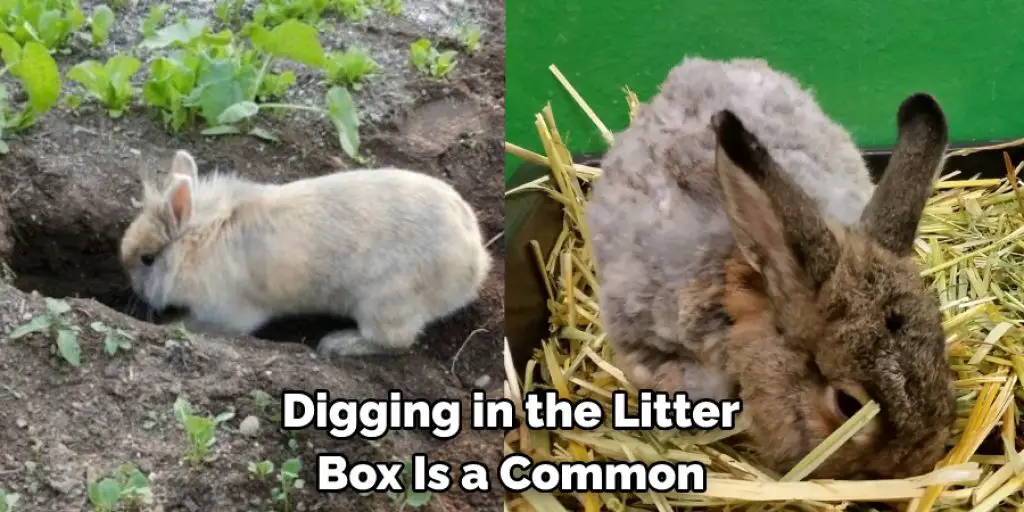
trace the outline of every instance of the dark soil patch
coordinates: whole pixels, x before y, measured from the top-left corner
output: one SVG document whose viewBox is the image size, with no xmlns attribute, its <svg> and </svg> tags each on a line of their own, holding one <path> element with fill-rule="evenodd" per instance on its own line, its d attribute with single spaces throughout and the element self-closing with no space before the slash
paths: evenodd
<svg viewBox="0 0 1024 512">
<path fill-rule="evenodd" d="M 271 484 L 250 479 L 247 463 L 301 456 L 308 486 L 291 500 L 302 510 L 390 510 L 386 497 L 316 493 L 314 472 L 317 452 L 345 453 L 351 460 L 385 460 L 420 452 L 455 465 L 475 459 L 494 467 L 500 458 L 500 433 L 467 431 L 452 441 L 440 441 L 423 432 L 396 432 L 379 441 L 333 440 L 320 431 L 298 432 L 297 450 L 287 447 L 288 437 L 265 419 L 253 438 L 237 431 L 241 419 L 259 414 L 248 395 L 258 389 L 276 397 L 283 390 L 329 390 L 332 397 L 376 398 L 395 388 L 416 399 L 465 398 L 475 384 L 490 387 L 500 381 L 503 328 L 504 240 L 498 239 L 490 247 L 496 263 L 479 301 L 452 317 L 431 327 L 410 355 L 393 358 L 357 358 L 329 363 L 316 358 L 307 346 L 341 319 L 283 318 L 254 336 L 231 339 L 197 336 L 190 342 L 176 340 L 171 328 L 142 320 L 157 320 L 129 307 L 133 301 L 117 258 L 120 237 L 135 213 L 130 198 L 139 196 L 138 165 L 165 167 L 175 149 L 186 149 L 194 155 L 202 172 L 232 169 L 252 179 L 279 182 L 326 173 L 352 163 L 342 160 L 332 128 L 319 120 L 286 118 L 263 123 L 282 139 L 277 145 L 246 137 L 207 138 L 192 133 L 172 136 L 144 112 L 135 111 L 116 121 L 87 110 L 78 114 L 51 111 L 32 132 L 9 142 L 12 151 L 0 160 L 0 281 L 13 269 L 13 286 L 0 282 L 0 330 L 4 334 L 44 310 L 40 295 L 69 298 L 76 324 L 82 326 L 82 367 L 75 369 L 51 354 L 53 342 L 41 334 L 18 340 L 0 339 L 0 447 L 0 490 L 22 494 L 20 511 L 90 510 L 85 496 L 86 482 L 128 461 L 150 474 L 157 510 L 218 511 L 267 510 Z M 368 87 L 357 99 L 370 105 L 372 121 L 362 126 L 363 150 L 379 166 L 401 166 L 450 181 L 475 207 L 488 240 L 503 231 L 502 168 L 504 63 L 503 2 L 490 1 L 473 6 L 488 32 L 479 54 L 461 57 L 454 75 L 445 83 L 405 73 L 400 90 Z M 171 413 L 172 403 L 181 395 L 212 415 L 231 409 L 237 414 L 218 430 L 215 459 L 199 470 L 180 462 L 187 442 Z M 451 492 L 434 497 L 428 510 L 497 509 L 504 494 Z M 363 29 L 366 41 L 392 41 L 382 54 L 394 54 L 421 34 L 412 21 Z M 102 339 L 87 327 L 94 321 L 129 330 L 138 338 L 132 351 L 112 357 L 102 353 Z M 63 71 L 85 57 L 74 55 L 60 65 Z M 138 2 L 129 15 L 144 14 L 148 2 Z"/>
</svg>

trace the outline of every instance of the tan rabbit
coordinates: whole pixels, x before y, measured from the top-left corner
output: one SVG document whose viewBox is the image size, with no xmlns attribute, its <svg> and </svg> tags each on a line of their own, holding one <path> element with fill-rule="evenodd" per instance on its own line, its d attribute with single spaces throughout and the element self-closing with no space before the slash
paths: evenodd
<svg viewBox="0 0 1024 512">
<path fill-rule="evenodd" d="M 780 472 L 788 470 L 871 398 L 882 407 L 877 420 L 847 443 L 811 476 L 821 478 L 903 477 L 929 471 L 942 454 L 955 414 L 952 373 L 947 361 L 937 298 L 923 283 L 912 257 L 917 227 L 947 147 L 947 126 L 941 107 L 928 94 L 911 94 L 897 110 L 898 138 L 889 164 L 876 189 L 860 154 L 846 130 L 833 122 L 795 80 L 760 61 L 741 59 L 725 62 L 688 57 L 669 74 L 660 92 L 616 140 L 604 158 L 587 213 L 599 280 L 601 316 L 618 363 L 637 387 L 672 392 L 685 391 L 693 398 L 741 398 L 750 421 L 749 440 L 764 462 Z"/>
<path fill-rule="evenodd" d="M 344 356 L 399 352 L 410 348 L 426 324 L 448 315 L 473 302 L 492 265 L 474 211 L 452 186 L 424 174 L 396 169 L 344 171 L 284 184 L 255 183 L 233 175 L 213 174 L 200 177 L 193 157 L 179 150 L 172 161 L 170 185 L 161 188 L 151 173 L 144 173 L 142 211 L 125 232 L 121 247 L 122 262 L 135 292 L 157 309 L 175 306 L 189 309 L 186 326 L 195 331 L 244 334 L 253 332 L 275 316 L 303 314 L 332 314 L 353 318 L 359 329 L 332 332 L 319 341 L 318 352 L 324 356 Z"/>
</svg>

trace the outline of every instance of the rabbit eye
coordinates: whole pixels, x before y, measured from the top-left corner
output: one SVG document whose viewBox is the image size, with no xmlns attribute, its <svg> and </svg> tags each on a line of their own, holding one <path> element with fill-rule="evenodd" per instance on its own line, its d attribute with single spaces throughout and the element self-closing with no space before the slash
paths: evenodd
<svg viewBox="0 0 1024 512">
<path fill-rule="evenodd" d="M 895 333 L 899 331 L 903 326 L 905 322 L 904 316 L 899 314 L 893 313 L 888 313 L 885 318 L 885 323 L 886 327 L 890 332 Z"/>
<path fill-rule="evenodd" d="M 151 266 L 155 260 L 155 255 L 150 253 L 145 254 L 141 255 L 140 259 L 143 265 L 147 266 Z"/>
<path fill-rule="evenodd" d="M 834 397 L 838 411 L 848 418 L 853 416 L 862 408 L 862 404 L 854 397 L 836 388 Z"/>
</svg>

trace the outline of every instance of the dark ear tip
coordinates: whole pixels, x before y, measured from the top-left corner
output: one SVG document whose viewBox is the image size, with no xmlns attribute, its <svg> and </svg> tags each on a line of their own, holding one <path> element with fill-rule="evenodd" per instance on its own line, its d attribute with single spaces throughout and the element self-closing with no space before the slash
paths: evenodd
<svg viewBox="0 0 1024 512">
<path fill-rule="evenodd" d="M 897 121 L 900 128 L 904 127 L 916 122 L 922 122 L 928 126 L 940 132 L 945 133 L 947 129 L 946 124 L 946 119 L 943 110 L 937 101 L 932 95 L 922 92 L 918 92 L 907 97 L 902 103 L 899 108 L 897 116 Z"/>
<path fill-rule="evenodd" d="M 726 138 L 730 135 L 739 131 L 743 131 L 743 125 L 732 111 L 727 110 L 721 110 L 712 115 L 711 121 L 711 125 L 716 134 L 719 139 Z"/>
<path fill-rule="evenodd" d="M 753 158 L 753 154 L 757 152 L 758 144 L 753 135 L 749 133 L 736 115 L 731 110 L 722 110 L 715 113 L 712 117 L 711 123 L 716 135 L 718 144 L 729 158 L 742 167 L 747 167 Z"/>
</svg>

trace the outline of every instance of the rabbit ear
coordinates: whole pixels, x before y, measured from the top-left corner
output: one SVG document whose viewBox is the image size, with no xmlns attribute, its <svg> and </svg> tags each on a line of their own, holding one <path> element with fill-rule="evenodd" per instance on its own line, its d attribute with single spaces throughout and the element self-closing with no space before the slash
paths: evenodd
<svg viewBox="0 0 1024 512">
<path fill-rule="evenodd" d="M 749 132 L 732 112 L 726 110 L 715 115 L 712 122 L 718 139 L 716 166 L 725 197 L 726 209 L 739 247 L 750 264 L 764 275 L 770 287 L 776 290 L 788 288 L 794 281 L 804 282 L 817 288 L 830 276 L 838 260 L 839 250 L 838 243 L 820 215 L 812 199 L 790 180 L 754 135 Z"/>
<path fill-rule="evenodd" d="M 168 212 L 175 228 L 183 226 L 189 219 L 192 212 L 193 203 L 192 192 L 192 179 L 186 175 L 175 175 L 168 192 L 167 199 Z"/>
<path fill-rule="evenodd" d="M 198 170 L 196 162 L 190 154 L 184 150 L 178 150 L 175 154 L 172 163 L 171 170 L 172 174 L 177 174 L 189 177 L 194 183 L 198 178 Z"/>
<path fill-rule="evenodd" d="M 898 138 L 887 167 L 871 199 L 861 217 L 861 228 L 882 246 L 900 256 L 907 256 L 911 254 L 919 222 L 926 203 L 932 192 L 948 141 L 947 123 L 944 114 L 934 97 L 923 93 L 918 93 L 905 98 L 897 113 Z"/>
</svg>

